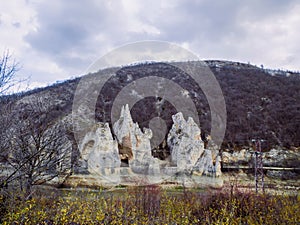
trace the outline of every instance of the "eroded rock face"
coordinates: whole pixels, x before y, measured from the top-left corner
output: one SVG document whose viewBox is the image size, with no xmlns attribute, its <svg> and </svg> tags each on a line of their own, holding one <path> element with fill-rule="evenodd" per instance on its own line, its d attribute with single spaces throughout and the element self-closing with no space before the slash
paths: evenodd
<svg viewBox="0 0 300 225">
<path fill-rule="evenodd" d="M 178 171 L 189 171 L 201 175 L 214 175 L 218 176 L 221 175 L 220 157 L 216 154 L 216 150 L 212 150 L 204 149 L 204 144 L 201 138 L 201 133 L 200 129 L 191 117 L 186 121 L 183 116 L 181 112 L 180 112 L 172 116 L 173 121 L 173 125 L 168 135 L 167 142 L 169 147 L 171 151 L 171 155 L 172 163 L 176 166 Z"/>
<path fill-rule="evenodd" d="M 153 158 L 151 154 L 151 147 L 150 140 L 152 137 L 152 130 L 145 128 L 142 132 L 137 123 L 134 123 L 130 114 L 129 106 L 127 105 L 121 109 L 120 119 L 113 124 L 113 129 L 120 148 L 120 153 L 122 158 L 128 158 L 129 166 L 133 172 L 151 175 L 159 174 L 159 164 L 158 159 Z"/>
<path fill-rule="evenodd" d="M 205 149 L 203 153 L 196 163 L 194 167 L 194 171 L 199 175 L 209 175 L 213 174 L 215 167 L 214 169 L 212 154 L 210 150 Z"/>
<path fill-rule="evenodd" d="M 221 157 L 219 154 L 216 158 L 215 163 L 215 170 L 216 174 L 215 174 L 217 177 L 222 175 L 221 166 Z"/>
<path fill-rule="evenodd" d="M 283 167 L 290 167 L 295 168 L 299 167 L 300 163 L 300 152 L 298 151 L 289 150 L 279 149 L 272 149 L 268 152 L 265 152 L 263 155 L 263 162 L 264 166 Z"/>
<path fill-rule="evenodd" d="M 265 152 L 262 153 L 262 158 L 263 164 L 264 166 L 273 167 L 278 167 L 285 168 L 283 167 L 297 168 L 300 163 L 300 152 L 298 151 L 278 148 L 276 149 L 274 148 L 269 151 Z M 250 165 L 254 163 L 255 154 L 254 156 L 254 149 L 250 148 L 251 149 L 244 149 L 230 153 L 229 151 L 224 151 L 222 154 L 222 160 L 225 165 L 245 165 L 252 166 Z"/>
<path fill-rule="evenodd" d="M 119 155 L 118 146 L 118 142 L 113 139 L 108 123 L 97 123 L 90 132 L 86 134 L 80 146 L 81 156 L 89 173 L 94 174 L 100 174 L 109 175 L 109 173 L 115 173 L 114 169 L 120 167 L 121 161 Z"/>
<path fill-rule="evenodd" d="M 160 160 L 152 156 L 150 141 L 152 137 L 152 131 L 146 128 L 142 131 L 139 127 L 138 123 L 134 123 L 130 113 L 129 106 L 127 105 L 122 107 L 120 117 L 113 126 L 113 130 L 115 135 L 115 141 L 113 137 L 108 123 L 99 123 L 95 125 L 91 131 L 86 134 L 80 146 L 81 157 L 83 162 L 85 163 L 86 169 L 94 179 L 98 178 L 101 182 L 106 184 L 117 183 L 135 182 L 141 179 L 145 179 L 151 182 L 160 182 L 177 177 L 176 179 L 187 179 L 194 180 L 195 176 L 200 175 L 214 175 L 218 176 L 221 174 L 220 159 L 215 150 L 204 149 L 204 144 L 201 138 L 201 131 L 191 117 L 186 121 L 181 112 L 173 116 L 174 123 L 168 135 L 167 142 L 171 150 L 171 160 Z M 125 161 L 128 162 L 126 169 L 124 166 Z"/>
<path fill-rule="evenodd" d="M 250 150 L 243 149 L 240 151 L 236 151 L 231 153 L 223 151 L 222 156 L 223 163 L 231 165 L 237 164 L 242 165 L 248 165 L 252 157 Z"/>
<path fill-rule="evenodd" d="M 171 151 L 171 155 L 172 163 L 177 166 L 179 170 L 186 170 L 184 169 L 190 170 L 194 166 L 198 159 L 204 151 L 204 145 L 200 137 L 201 133 L 199 128 L 192 118 L 190 118 L 186 121 L 181 113 L 176 113 L 178 114 L 172 116 L 173 121 L 173 125 L 168 135 L 167 142 L 169 147 Z"/>
</svg>

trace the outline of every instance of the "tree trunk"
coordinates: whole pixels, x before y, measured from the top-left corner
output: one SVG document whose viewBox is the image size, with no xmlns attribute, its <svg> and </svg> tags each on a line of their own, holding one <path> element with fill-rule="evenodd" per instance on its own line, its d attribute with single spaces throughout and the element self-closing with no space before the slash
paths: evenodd
<svg viewBox="0 0 300 225">
<path fill-rule="evenodd" d="M 32 185 L 33 181 L 31 176 L 27 178 L 25 182 L 26 182 L 25 187 L 25 199 L 27 200 L 32 198 Z"/>
</svg>

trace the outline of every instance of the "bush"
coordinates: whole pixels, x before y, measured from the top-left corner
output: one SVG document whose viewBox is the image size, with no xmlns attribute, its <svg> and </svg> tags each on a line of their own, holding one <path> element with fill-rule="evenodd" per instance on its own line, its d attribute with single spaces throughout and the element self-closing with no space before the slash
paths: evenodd
<svg viewBox="0 0 300 225">
<path fill-rule="evenodd" d="M 205 192 L 197 190 L 164 191 L 159 186 L 145 186 L 141 187 L 130 188 L 117 192 L 97 191 L 88 191 L 62 192 L 59 194 L 34 196 L 29 200 L 25 200 L 17 197 L 6 199 L 3 205 L 4 198 L 0 196 L 1 204 L 1 219 L 3 224 L 113 224 L 297 224 L 300 220 L 300 196 L 294 196 L 275 195 L 261 194 L 257 195 L 251 192 L 235 192 L 232 194 L 220 191 L 214 192 Z"/>
</svg>

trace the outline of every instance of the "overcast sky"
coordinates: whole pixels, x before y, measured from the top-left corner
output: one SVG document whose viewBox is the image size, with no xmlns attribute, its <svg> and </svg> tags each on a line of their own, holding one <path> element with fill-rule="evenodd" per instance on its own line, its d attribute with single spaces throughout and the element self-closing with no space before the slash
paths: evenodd
<svg viewBox="0 0 300 225">
<path fill-rule="evenodd" d="M 249 63 L 276 69 L 300 70 L 300 0 L 254 0 L 248 1 L 228 0 L 216 1 L 206 0 L 172 0 L 168 1 L 148 0 L 75 0 L 71 1 L 55 0 L 1 0 L 0 7 L 0 54 L 8 49 L 22 67 L 18 73 L 19 77 L 30 77 L 31 87 L 54 83 L 58 80 L 63 80 L 82 74 L 94 61 L 115 48 L 128 43 L 145 40 L 158 40 L 172 42 L 184 47 L 198 55 L 200 59 L 223 59 Z"/>
</svg>

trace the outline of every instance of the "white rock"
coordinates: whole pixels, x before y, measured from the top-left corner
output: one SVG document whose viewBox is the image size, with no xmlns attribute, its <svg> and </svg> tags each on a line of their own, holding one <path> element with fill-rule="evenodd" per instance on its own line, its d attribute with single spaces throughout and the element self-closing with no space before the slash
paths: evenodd
<svg viewBox="0 0 300 225">
<path fill-rule="evenodd" d="M 252 157 L 252 155 L 250 151 L 245 149 L 241 149 L 243 150 L 232 152 L 234 153 L 225 152 L 225 150 L 222 154 L 223 162 L 227 164 L 235 164 L 246 163 L 250 161 Z"/>
<path fill-rule="evenodd" d="M 213 175 L 215 169 L 213 163 L 212 154 L 210 150 L 205 149 L 203 154 L 198 160 L 194 167 L 194 173 L 198 174 L 199 175 Z"/>
<path fill-rule="evenodd" d="M 221 165 L 220 163 L 221 159 L 218 155 L 218 150 L 214 149 L 204 149 L 204 144 L 201 138 L 201 133 L 200 129 L 191 117 L 186 121 L 180 112 L 173 116 L 172 117 L 173 121 L 173 125 L 168 135 L 167 143 L 171 151 L 171 157 L 173 165 L 177 167 L 177 172 L 185 171 L 192 172 L 199 175 L 220 176 L 221 174 Z"/>
<path fill-rule="evenodd" d="M 188 121 L 185 120 L 181 112 L 180 112 L 172 116 L 173 121 L 173 125 L 168 135 L 167 142 L 169 147 L 171 151 L 171 155 L 172 163 L 178 167 L 178 170 L 191 170 L 194 166 L 203 152 L 204 150 L 204 145 L 201 139 L 201 133 L 199 128 L 192 118 L 188 118 Z"/>
<path fill-rule="evenodd" d="M 150 175 L 159 175 L 159 160 L 152 157 L 151 152 L 151 147 L 150 140 L 152 137 L 152 130 L 145 128 L 142 133 L 137 123 L 134 123 L 130 114 L 129 106 L 127 105 L 122 107 L 121 112 L 120 119 L 113 124 L 113 129 L 120 147 L 122 149 L 120 154 L 126 154 L 130 156 L 128 158 L 129 162 L 129 166 L 133 172 L 138 173 Z"/>
<path fill-rule="evenodd" d="M 114 168 L 119 168 L 121 164 L 121 161 L 119 156 L 118 145 L 117 141 L 113 140 L 113 138 L 108 123 L 98 123 L 90 132 L 86 134 L 80 146 L 81 158 L 87 162 L 88 171 L 92 174 L 96 174 L 109 175 L 111 170 L 111 174 L 115 172 Z"/>
<path fill-rule="evenodd" d="M 215 167 L 215 176 L 219 177 L 219 175 L 220 177 L 222 173 L 221 170 L 221 158 L 219 154 L 216 158 Z"/>
</svg>

